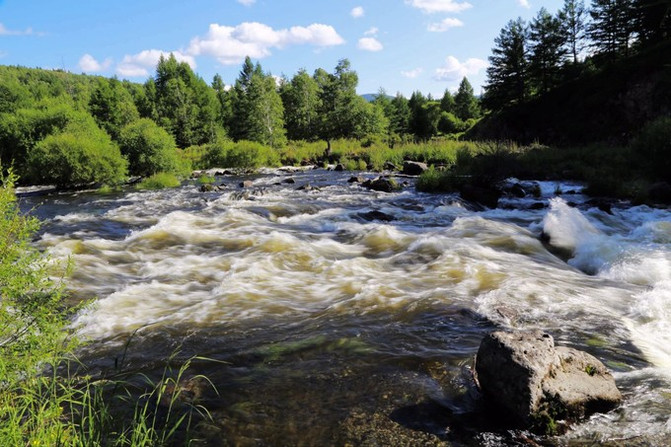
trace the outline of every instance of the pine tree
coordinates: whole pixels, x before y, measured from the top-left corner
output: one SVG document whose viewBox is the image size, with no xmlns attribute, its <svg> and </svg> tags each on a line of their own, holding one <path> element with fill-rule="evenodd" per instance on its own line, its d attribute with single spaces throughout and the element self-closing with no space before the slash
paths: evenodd
<svg viewBox="0 0 671 447">
<path fill-rule="evenodd" d="M 526 42 L 527 36 L 526 25 L 522 18 L 511 20 L 501 31 L 499 35 L 495 40 L 495 46 L 489 59 L 490 65 L 487 69 L 487 83 L 483 100 L 485 105 L 492 110 L 496 110 L 510 104 L 522 102 L 526 99 L 528 90 Z"/>
<path fill-rule="evenodd" d="M 480 109 L 478 100 L 474 95 L 474 91 L 470 83 L 465 76 L 460 83 L 458 90 L 454 98 L 455 105 L 454 108 L 454 114 L 463 121 L 480 116 Z"/>
<path fill-rule="evenodd" d="M 440 107 L 442 111 L 450 113 L 454 112 L 455 103 L 455 99 L 449 90 L 450 89 L 445 89 L 443 96 L 440 102 Z"/>
<path fill-rule="evenodd" d="M 636 18 L 632 0 L 593 0 L 590 14 L 592 21 L 588 27 L 588 34 L 595 52 L 600 58 L 608 62 L 612 61 L 620 57 L 628 55 L 635 28 Z"/>
<path fill-rule="evenodd" d="M 559 13 L 559 19 L 561 23 L 562 30 L 565 36 L 565 50 L 571 55 L 573 64 L 579 63 L 579 56 L 584 49 L 585 45 L 586 33 L 587 23 L 586 25 L 587 12 L 583 0 L 565 0 L 563 7 Z"/>
<path fill-rule="evenodd" d="M 559 19 L 552 16 L 545 8 L 541 8 L 537 15 L 531 23 L 529 29 L 529 60 L 528 75 L 530 83 L 534 86 L 536 91 L 542 94 L 554 87 L 558 82 L 560 68 L 567 53 L 565 45 L 566 41 Z"/>
</svg>

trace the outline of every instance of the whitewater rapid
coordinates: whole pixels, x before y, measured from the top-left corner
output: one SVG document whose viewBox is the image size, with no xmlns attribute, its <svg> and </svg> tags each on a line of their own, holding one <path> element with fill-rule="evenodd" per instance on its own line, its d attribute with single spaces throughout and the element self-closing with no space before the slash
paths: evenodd
<svg viewBox="0 0 671 447">
<path fill-rule="evenodd" d="M 194 182 L 172 190 L 145 192 L 130 191 L 111 195 L 86 194 L 23 198 L 23 203 L 47 221 L 37 243 L 57 261 L 71 258 L 76 268 L 67 285 L 76 299 L 96 300 L 79 314 L 73 323 L 82 337 L 94 341 L 102 350 L 124 345 L 129 338 L 161 332 L 178 339 L 195 333 L 204 340 L 220 340 L 207 346 L 208 354 L 227 359 L 268 346 L 268 333 L 290 339 L 342 337 L 368 341 L 369 369 L 383 359 L 450 356 L 463 363 L 474 354 L 480 335 L 494 327 L 547 330 L 560 342 L 591 351 L 613 370 L 627 402 L 615 416 L 596 417 L 568 436 L 580 439 L 622 438 L 671 432 L 669 420 L 671 384 L 671 214 L 669 210 L 615 204 L 611 215 L 587 204 L 579 185 L 540 182 L 541 197 L 505 198 L 496 210 L 475 208 L 450 195 L 418 194 L 411 185 L 395 193 L 374 192 L 348 182 L 348 174 L 322 171 L 267 171 L 253 178 L 254 185 L 244 190 L 238 187 L 239 178 L 221 177 L 222 191 L 202 193 Z M 469 318 L 440 323 L 457 309 Z M 246 333 L 245 349 L 230 343 L 241 333 Z M 444 347 L 445 340 L 456 340 L 457 346 Z M 297 190 L 308 183 L 317 189 Z M 555 196 L 561 189 L 572 193 Z M 290 176 L 296 183 L 283 182 Z"/>
</svg>

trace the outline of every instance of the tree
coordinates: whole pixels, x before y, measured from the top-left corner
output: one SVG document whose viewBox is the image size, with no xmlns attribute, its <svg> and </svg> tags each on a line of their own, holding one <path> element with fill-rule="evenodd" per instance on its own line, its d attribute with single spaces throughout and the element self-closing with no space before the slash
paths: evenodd
<svg viewBox="0 0 671 447">
<path fill-rule="evenodd" d="M 529 80 L 535 91 L 542 94 L 547 92 L 558 83 L 560 69 L 567 52 L 565 44 L 566 39 L 559 19 L 552 16 L 545 8 L 541 8 L 537 15 L 531 23 L 529 29 L 529 59 L 528 74 Z"/>
<path fill-rule="evenodd" d="M 414 134 L 416 139 L 421 140 L 427 140 L 438 133 L 438 125 L 441 114 L 440 103 L 436 101 L 430 101 L 418 91 L 412 94 L 408 104 L 411 111 L 411 116 L 409 124 L 410 131 Z"/>
<path fill-rule="evenodd" d="M 259 62 L 255 66 L 247 56 L 244 63 L 243 67 L 233 89 L 231 98 L 232 110 L 232 117 L 230 129 L 230 134 L 236 141 L 243 140 L 255 141 L 275 147 L 279 147 L 285 144 L 286 140 L 284 125 L 284 109 L 281 98 L 277 90 L 275 79 L 269 74 L 264 74 Z"/>
<path fill-rule="evenodd" d="M 289 82 L 284 82 L 281 87 L 280 92 L 284 108 L 284 118 L 286 125 L 287 137 L 292 140 L 313 140 L 318 138 L 318 111 L 320 107 L 319 86 L 316 81 L 302 68 Z"/>
<path fill-rule="evenodd" d="M 441 99 L 440 104 L 441 111 L 447 112 L 449 113 L 453 113 L 455 108 L 455 99 L 449 90 L 450 89 L 445 89 L 443 96 Z"/>
<path fill-rule="evenodd" d="M 489 59 L 490 65 L 487 69 L 487 83 L 485 87 L 484 102 L 489 109 L 496 110 L 513 103 L 522 103 L 527 97 L 528 90 L 527 73 L 527 62 L 526 43 L 527 35 L 525 22 L 520 18 L 509 21 L 495 40 L 495 46 Z"/>
<path fill-rule="evenodd" d="M 123 86 L 120 81 L 114 78 L 108 80 L 101 78 L 89 101 L 89 109 L 99 126 L 105 130 L 114 140 L 118 140 L 121 128 L 133 121 L 139 119 L 139 114 L 130 93 Z"/>
<path fill-rule="evenodd" d="M 638 21 L 634 24 L 634 30 L 643 45 L 648 45 L 656 43 L 669 38 L 669 30 L 671 30 L 671 3 L 667 0 L 634 0 L 633 5 L 636 11 Z"/>
<path fill-rule="evenodd" d="M 565 37 L 565 49 L 572 57 L 572 62 L 576 65 L 579 61 L 579 55 L 584 50 L 586 34 L 586 22 L 587 12 L 583 0 L 565 0 L 563 7 L 559 13 L 559 20 L 561 24 L 562 31 Z"/>
<path fill-rule="evenodd" d="M 156 76 L 145 83 L 145 92 L 149 101 L 153 103 L 152 118 L 174 136 L 178 146 L 183 148 L 193 145 L 205 144 L 212 141 L 216 138 L 217 100 L 213 89 L 208 86 L 203 79 L 195 75 L 189 65 L 185 62 L 178 62 L 172 53 L 168 58 L 161 56 L 156 69 Z"/>
<path fill-rule="evenodd" d="M 457 93 L 454 98 L 455 105 L 454 106 L 454 114 L 460 119 L 464 121 L 473 118 L 477 118 L 480 114 L 480 109 L 478 101 L 474 94 L 474 91 L 470 83 L 465 76 L 460 83 Z"/>
<path fill-rule="evenodd" d="M 128 161 L 130 174 L 146 177 L 161 172 L 178 173 L 180 166 L 174 139 L 167 131 L 159 126 L 153 121 L 145 117 L 128 125 L 121 130 L 119 141 L 122 153 Z"/>
<path fill-rule="evenodd" d="M 410 127 L 411 111 L 408 100 L 398 92 L 395 97 L 390 101 L 393 108 L 393 113 L 390 119 L 390 128 L 392 132 L 398 135 L 404 135 L 410 133 Z"/>
<path fill-rule="evenodd" d="M 628 54 L 636 22 L 635 14 L 636 10 L 633 6 L 633 0 L 593 0 L 590 15 L 593 21 L 588 27 L 588 35 L 592 42 L 593 48 L 600 59 L 610 62 L 622 56 L 627 56 Z"/>
<path fill-rule="evenodd" d="M 218 124 L 224 129 L 228 127 L 231 120 L 233 112 L 232 111 L 231 96 L 230 89 L 227 89 L 220 75 L 216 74 L 213 79 L 212 83 L 212 87 L 215 93 L 217 100 L 217 110 L 216 115 Z"/>
</svg>

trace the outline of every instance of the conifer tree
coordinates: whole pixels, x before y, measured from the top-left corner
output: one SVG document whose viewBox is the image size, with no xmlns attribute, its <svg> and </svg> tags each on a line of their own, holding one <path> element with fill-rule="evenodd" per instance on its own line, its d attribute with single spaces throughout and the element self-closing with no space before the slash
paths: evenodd
<svg viewBox="0 0 671 447">
<path fill-rule="evenodd" d="M 458 90 L 454 98 L 455 103 L 454 110 L 456 116 L 460 119 L 464 121 L 469 119 L 478 117 L 480 113 L 480 109 L 478 101 L 474 94 L 474 91 L 470 83 L 465 76 L 460 83 Z"/>
<path fill-rule="evenodd" d="M 565 39 L 565 50 L 571 55 L 573 64 L 579 63 L 579 56 L 585 47 L 587 11 L 583 0 L 565 0 L 562 8 L 559 13 L 559 19 Z"/>
<path fill-rule="evenodd" d="M 543 94 L 555 86 L 558 82 L 560 68 L 566 56 L 567 51 L 565 46 L 566 40 L 559 19 L 552 16 L 545 8 L 541 8 L 537 15 L 531 23 L 529 29 L 529 58 L 528 77 L 536 92 Z"/>
<path fill-rule="evenodd" d="M 510 104 L 522 102 L 526 99 L 528 91 L 527 70 L 527 59 L 526 44 L 527 36 L 526 23 L 519 17 L 518 19 L 509 21 L 495 40 L 495 46 L 489 59 L 490 65 L 487 69 L 487 83 L 485 87 L 484 104 L 493 111 Z"/>
</svg>

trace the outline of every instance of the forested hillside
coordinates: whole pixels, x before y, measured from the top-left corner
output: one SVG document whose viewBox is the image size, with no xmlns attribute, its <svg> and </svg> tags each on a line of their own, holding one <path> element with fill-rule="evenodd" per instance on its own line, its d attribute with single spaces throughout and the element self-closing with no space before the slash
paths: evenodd
<svg viewBox="0 0 671 447">
<path fill-rule="evenodd" d="M 539 141 L 546 144 L 573 145 L 601 141 L 621 144 L 630 141 L 646 123 L 671 112 L 671 45 L 669 33 L 671 29 L 671 4 L 664 0 L 594 0 L 588 9 L 582 0 L 565 0 L 563 8 L 553 15 L 543 8 L 529 24 L 520 19 L 510 21 L 500 32 L 492 52 L 483 104 L 490 113 L 468 134 L 473 138 L 511 139 L 520 142 Z"/>
<path fill-rule="evenodd" d="M 230 86 L 217 74 L 210 85 L 193 72 L 188 64 L 178 62 L 172 55 L 159 61 L 155 74 L 143 84 L 65 72 L 4 66 L 0 68 L 0 159 L 4 168 L 13 167 L 23 183 L 51 183 L 61 186 L 95 183 L 115 184 L 123 181 L 127 175 L 150 176 L 160 172 L 184 174 L 194 160 L 233 165 L 251 163 L 250 159 L 272 164 L 282 161 L 279 152 L 290 141 L 310 142 L 323 141 L 322 153 L 336 139 L 352 140 L 355 145 L 368 146 L 376 142 L 392 147 L 397 143 L 427 140 L 437 135 L 456 136 L 473 125 L 480 114 L 479 104 L 467 79 L 463 79 L 456 96 L 447 91 L 439 101 L 416 91 L 408 100 L 399 94 L 391 98 L 382 91 L 370 102 L 356 94 L 358 76 L 347 60 L 340 61 L 332 73 L 320 68 L 312 75 L 302 70 L 290 78 L 278 79 L 247 58 L 237 79 Z M 292 156 L 288 162 L 303 161 Z"/>
</svg>

